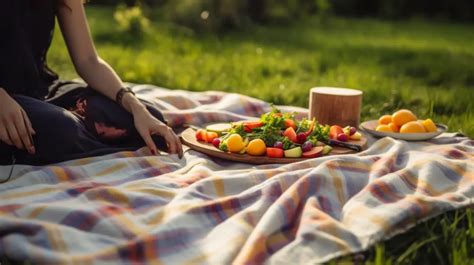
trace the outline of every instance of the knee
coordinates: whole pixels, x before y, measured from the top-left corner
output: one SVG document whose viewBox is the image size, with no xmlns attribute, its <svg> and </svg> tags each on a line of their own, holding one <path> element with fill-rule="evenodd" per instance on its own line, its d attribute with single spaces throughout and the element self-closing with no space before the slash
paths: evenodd
<svg viewBox="0 0 474 265">
<path fill-rule="evenodd" d="M 61 150 L 70 150 L 77 142 L 79 140 L 80 120 L 68 111 L 64 110 L 64 111 L 49 116 L 38 118 L 32 121 L 34 129 L 37 133 L 34 138 L 39 145 L 36 149 Z"/>
</svg>

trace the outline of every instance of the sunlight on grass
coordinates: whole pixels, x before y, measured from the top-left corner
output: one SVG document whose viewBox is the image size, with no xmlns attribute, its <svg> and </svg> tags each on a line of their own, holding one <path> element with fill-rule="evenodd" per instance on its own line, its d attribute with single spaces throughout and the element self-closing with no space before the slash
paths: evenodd
<svg viewBox="0 0 474 265">
<path fill-rule="evenodd" d="M 472 118 L 474 90 L 474 32 L 466 25 L 434 24 L 420 21 L 398 22 L 385 22 L 370 20 L 333 19 L 323 25 L 315 18 L 294 25 L 275 27 L 264 27 L 254 26 L 242 32 L 235 32 L 220 36 L 207 35 L 199 36 L 185 29 L 159 21 L 153 20 L 149 34 L 139 39 L 125 35 L 116 29 L 112 16 L 113 10 L 88 7 L 90 23 L 99 54 L 114 67 L 124 80 L 139 83 L 149 83 L 173 89 L 182 89 L 199 91 L 218 90 L 241 93 L 279 104 L 286 104 L 307 107 L 309 88 L 316 86 L 331 86 L 356 88 L 365 91 L 362 119 L 372 119 L 378 117 L 381 111 L 389 113 L 399 108 L 410 108 L 421 117 L 431 116 L 435 121 L 448 124 L 451 131 L 461 131 L 474 136 L 474 122 Z M 59 34 L 56 34 L 49 57 L 50 65 L 65 78 L 74 78 L 75 74 L 67 56 L 67 52 Z M 399 101 L 393 101 L 394 94 Z"/>
</svg>

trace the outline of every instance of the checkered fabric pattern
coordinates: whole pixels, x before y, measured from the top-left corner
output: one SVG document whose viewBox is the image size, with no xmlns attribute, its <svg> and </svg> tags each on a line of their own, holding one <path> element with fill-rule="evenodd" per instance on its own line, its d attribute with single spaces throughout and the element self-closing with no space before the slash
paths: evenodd
<svg viewBox="0 0 474 265">
<path fill-rule="evenodd" d="M 417 223 L 450 210 L 473 206 L 474 188 L 474 140 L 446 134 L 427 142 L 408 142 L 385 138 L 373 142 L 369 149 L 359 154 L 323 157 L 285 165 L 268 165 L 254 166 L 215 159 L 189 149 L 181 160 L 175 155 L 151 156 L 146 149 L 72 161 L 41 167 L 17 165 L 12 180 L 0 186 L 0 254 L 12 260 L 28 260 L 34 263 L 110 264 L 131 263 L 172 264 L 301 264 L 323 262 L 335 257 L 365 249 L 379 241 L 411 228 Z M 193 92 L 168 90 L 147 85 L 141 85 L 134 88 L 137 94 L 160 107 L 171 125 L 177 126 L 185 123 L 199 125 L 211 122 L 232 121 L 255 117 L 271 109 L 268 103 L 242 95 L 217 92 Z M 283 106 L 284 111 L 298 111 L 303 117 L 308 110 Z M 10 167 L 0 167 L 1 176 L 9 172 Z"/>
</svg>

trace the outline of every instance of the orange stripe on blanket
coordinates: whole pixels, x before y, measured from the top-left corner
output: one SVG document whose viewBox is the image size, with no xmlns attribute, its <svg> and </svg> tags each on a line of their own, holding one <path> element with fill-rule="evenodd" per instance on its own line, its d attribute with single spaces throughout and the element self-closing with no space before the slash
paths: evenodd
<svg viewBox="0 0 474 265">
<path fill-rule="evenodd" d="M 216 194 L 218 197 L 222 197 L 226 196 L 225 193 L 225 189 L 224 182 L 221 177 L 214 177 L 212 180 L 213 182 L 216 193 Z"/>
<path fill-rule="evenodd" d="M 28 215 L 28 217 L 26 218 L 33 219 L 34 219 L 38 217 L 43 211 L 47 206 L 40 206 L 36 208 Z"/>
<path fill-rule="evenodd" d="M 67 248 L 65 241 L 63 240 L 61 232 L 54 226 L 49 224 L 45 226 L 47 233 L 47 234 L 50 240 L 49 241 L 53 250 L 57 250 L 63 254 L 67 254 L 68 251 Z"/>
<path fill-rule="evenodd" d="M 231 264 L 258 264 L 262 263 L 266 259 L 267 247 L 266 249 L 267 241 L 267 237 L 264 235 L 259 235 L 256 239 L 246 242 L 246 243 L 238 254 L 236 258 Z"/>
<path fill-rule="evenodd" d="M 98 177 L 111 174 L 113 173 L 121 170 L 128 166 L 130 166 L 125 163 L 121 163 L 114 165 L 103 170 L 95 174 L 94 177 Z"/>
<path fill-rule="evenodd" d="M 131 191 L 143 193 L 159 197 L 168 198 L 173 198 L 176 194 L 176 193 L 172 191 L 154 188 L 150 188 L 146 187 L 142 188 L 134 187 L 131 188 L 127 187 L 126 188 L 127 191 Z"/>
<path fill-rule="evenodd" d="M 69 176 L 65 169 L 61 167 L 57 166 L 51 166 L 50 169 L 52 171 L 59 181 L 68 181 L 70 177 Z"/>
<path fill-rule="evenodd" d="M 10 193 L 5 193 L 0 195 L 0 199 L 2 200 L 13 199 L 22 197 L 26 197 L 50 192 L 51 191 L 56 191 L 57 189 L 58 188 L 49 187 L 45 188 L 22 192 L 14 191 Z"/>
</svg>

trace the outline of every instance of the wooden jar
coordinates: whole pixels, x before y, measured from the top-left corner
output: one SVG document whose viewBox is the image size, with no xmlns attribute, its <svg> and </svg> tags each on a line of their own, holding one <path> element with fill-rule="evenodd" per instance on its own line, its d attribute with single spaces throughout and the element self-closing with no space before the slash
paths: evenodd
<svg viewBox="0 0 474 265">
<path fill-rule="evenodd" d="M 315 87 L 310 90 L 309 101 L 309 117 L 311 120 L 314 116 L 320 124 L 339 125 L 343 127 L 348 125 L 358 127 L 360 120 L 360 115 L 362 100 L 362 91 L 351 89 L 327 87 Z"/>
</svg>

